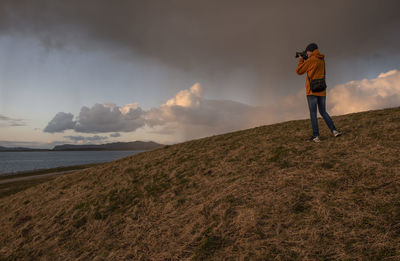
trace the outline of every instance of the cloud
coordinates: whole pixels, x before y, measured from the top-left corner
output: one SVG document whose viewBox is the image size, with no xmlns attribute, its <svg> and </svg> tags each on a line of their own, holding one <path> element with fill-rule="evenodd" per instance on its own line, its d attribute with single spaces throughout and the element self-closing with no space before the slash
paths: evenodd
<svg viewBox="0 0 400 261">
<path fill-rule="evenodd" d="M 214 134 L 227 132 L 251 127 L 263 124 L 273 122 L 273 114 L 271 108 L 258 106 L 252 106 L 235 101 L 229 100 L 205 99 L 203 96 L 203 88 L 199 83 L 195 83 L 190 89 L 180 91 L 173 97 L 157 108 L 152 108 L 146 112 L 145 117 L 147 126 L 154 128 L 161 125 L 161 128 L 151 132 L 161 134 L 179 134 L 182 139 L 187 139 Z"/>
<path fill-rule="evenodd" d="M 129 104 L 121 108 L 111 103 L 109 104 L 96 104 L 91 108 L 84 106 L 82 107 L 76 124 L 74 129 L 78 132 L 90 133 L 109 132 L 114 132 L 118 131 L 123 132 L 128 132 L 133 131 L 145 125 L 143 117 L 144 111 L 138 106 L 133 106 Z"/>
<path fill-rule="evenodd" d="M 116 132 L 118 133 L 112 133 L 111 132 L 110 137 L 120 137 L 121 136 L 120 133 Z"/>
<path fill-rule="evenodd" d="M 183 122 L 198 121 L 202 116 L 198 114 L 196 118 L 189 117 L 192 112 L 199 111 L 201 103 L 203 92 L 201 85 L 199 83 L 195 83 L 189 90 L 182 90 L 177 93 L 174 97 L 168 100 L 158 108 L 153 108 L 148 111 L 145 116 L 147 124 L 151 127 L 158 125 L 163 125 L 168 122 L 172 122 L 178 120 Z M 205 114 L 207 119 L 213 116 Z"/>
<path fill-rule="evenodd" d="M 73 121 L 73 114 L 69 113 L 60 112 L 48 123 L 43 132 L 55 133 L 56 132 L 64 132 L 64 130 L 72 129 L 77 132 L 88 133 L 96 133 L 113 132 L 117 131 L 126 132 L 134 131 L 143 126 L 145 123 L 143 118 L 144 112 L 137 103 L 130 104 L 120 107 L 112 103 L 97 104 L 97 103 L 90 108 L 85 106 L 84 105 L 81 109 L 76 121 Z"/>
<path fill-rule="evenodd" d="M 390 71 L 379 74 L 377 78 L 371 79 L 365 79 L 358 81 L 350 81 L 346 83 L 336 85 L 327 89 L 327 109 L 329 114 L 336 115 L 340 115 L 357 112 L 400 106 L 400 71 L 396 70 L 390 70 Z M 306 99 L 305 90 L 303 89 L 294 94 L 286 96 L 280 100 L 281 109 L 275 111 L 279 114 L 282 119 L 281 121 L 295 119 L 303 119 L 309 117 L 308 105 Z"/>
<path fill-rule="evenodd" d="M 121 113 L 125 115 L 130 112 L 131 108 L 133 110 L 140 110 L 140 108 L 139 103 L 135 102 L 136 103 L 131 103 L 124 106 L 118 109 L 122 112 Z M 113 103 L 112 106 L 115 106 Z"/>
<path fill-rule="evenodd" d="M 168 100 L 165 104 L 167 106 L 172 106 L 177 105 L 175 106 L 190 107 L 195 107 L 200 105 L 200 101 L 202 98 L 203 94 L 203 90 L 200 84 L 201 83 L 196 83 L 188 90 L 182 90 L 177 93 L 174 97 Z"/>
<path fill-rule="evenodd" d="M 75 128 L 76 123 L 73 119 L 73 114 L 70 113 L 58 112 L 54 117 L 43 130 L 45 132 L 53 133 L 58 132 L 64 132 L 64 130 L 73 129 Z"/>
<path fill-rule="evenodd" d="M 154 107 L 146 111 L 141 108 L 138 103 L 132 103 L 119 107 L 112 103 L 96 104 L 90 108 L 83 106 L 75 122 L 71 113 L 60 112 L 49 122 L 44 131 L 52 133 L 72 129 L 77 132 L 86 133 L 127 132 L 135 131 L 139 128 L 146 126 L 153 128 L 159 127 L 156 132 L 160 134 L 164 133 L 171 134 L 175 131 L 187 138 L 191 138 L 201 135 L 206 135 L 210 133 L 219 133 L 253 126 L 258 123 L 267 121 L 272 118 L 267 115 L 265 107 L 252 106 L 232 100 L 221 100 L 205 99 L 203 96 L 203 89 L 200 83 L 195 83 L 189 89 L 185 89 L 178 92 L 172 97 L 158 107 Z M 109 137 L 119 137 L 120 133 L 114 133 Z"/>
<path fill-rule="evenodd" d="M 25 124 L 24 119 L 21 119 L 11 118 L 4 115 L 0 114 L 0 127 L 21 126 L 26 126 L 26 122 Z"/>
<path fill-rule="evenodd" d="M 333 114 L 344 114 L 369 110 L 400 106 L 400 71 L 396 70 L 392 70 L 380 74 L 376 79 L 365 79 L 358 81 L 351 81 L 347 83 L 334 86 L 331 90 L 328 91 L 328 106 Z"/>
</svg>

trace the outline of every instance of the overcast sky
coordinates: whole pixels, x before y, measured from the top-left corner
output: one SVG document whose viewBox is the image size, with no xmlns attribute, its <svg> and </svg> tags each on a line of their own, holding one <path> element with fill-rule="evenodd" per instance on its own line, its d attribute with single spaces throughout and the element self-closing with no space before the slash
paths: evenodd
<svg viewBox="0 0 400 261">
<path fill-rule="evenodd" d="M 144 1 L 124 0 L 109 1 L 105 0 L 40 0 L 30 1 L 1 0 L 0 5 L 0 146 L 24 146 L 50 148 L 56 144 L 71 143 L 102 143 L 118 141 L 150 140 L 168 144 L 271 123 L 308 117 L 304 86 L 306 76 L 298 76 L 295 72 L 297 61 L 294 57 L 295 52 L 304 50 L 308 43 L 317 42 L 321 53 L 326 55 L 328 94 L 328 111 L 335 115 L 371 109 L 400 106 L 400 15 L 400 0 L 366 1 L 340 1 L 195 0 L 148 0 Z"/>
</svg>

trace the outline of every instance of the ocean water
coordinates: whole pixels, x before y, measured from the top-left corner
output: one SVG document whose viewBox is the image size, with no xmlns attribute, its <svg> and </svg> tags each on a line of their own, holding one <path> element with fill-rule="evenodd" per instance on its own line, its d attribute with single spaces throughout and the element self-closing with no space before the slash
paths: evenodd
<svg viewBox="0 0 400 261">
<path fill-rule="evenodd" d="M 143 150 L 139 151 L 134 151 L 44 151 L 22 152 L 0 152 L 0 174 L 10 173 L 30 170 L 51 168 L 94 163 L 106 162 L 122 158 L 131 155 L 143 152 Z"/>
</svg>

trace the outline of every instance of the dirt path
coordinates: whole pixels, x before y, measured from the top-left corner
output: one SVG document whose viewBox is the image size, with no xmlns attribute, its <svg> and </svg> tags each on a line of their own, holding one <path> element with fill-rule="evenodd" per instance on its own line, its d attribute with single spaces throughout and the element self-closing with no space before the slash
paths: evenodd
<svg viewBox="0 0 400 261">
<path fill-rule="evenodd" d="M 67 174 L 73 172 L 78 171 L 80 170 L 69 170 L 67 171 L 62 171 L 54 172 L 50 173 L 33 175 L 31 176 L 17 177 L 1 180 L 0 179 L 0 184 L 10 183 L 11 182 L 24 181 L 33 179 L 37 179 L 47 177 L 56 175 Z"/>
</svg>

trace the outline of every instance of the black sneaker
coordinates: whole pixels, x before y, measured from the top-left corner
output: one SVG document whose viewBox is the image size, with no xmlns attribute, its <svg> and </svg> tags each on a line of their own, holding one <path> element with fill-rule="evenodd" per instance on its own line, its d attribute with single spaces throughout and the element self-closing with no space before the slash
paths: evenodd
<svg viewBox="0 0 400 261">
<path fill-rule="evenodd" d="M 313 135 L 308 141 L 311 142 L 315 142 L 316 143 L 320 142 L 319 136 L 314 137 Z"/>
</svg>

